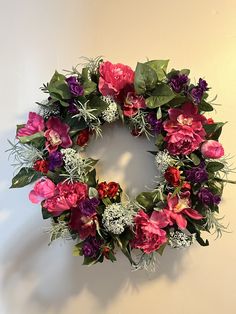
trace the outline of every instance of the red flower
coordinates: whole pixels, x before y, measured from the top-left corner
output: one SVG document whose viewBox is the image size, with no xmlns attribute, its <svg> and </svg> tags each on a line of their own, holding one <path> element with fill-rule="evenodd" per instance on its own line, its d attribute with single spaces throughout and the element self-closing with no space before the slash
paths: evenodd
<svg viewBox="0 0 236 314">
<path fill-rule="evenodd" d="M 164 176 L 167 182 L 171 184 L 171 185 L 175 187 L 179 185 L 180 183 L 180 173 L 179 169 L 178 169 L 174 167 L 168 167 L 168 168 L 165 172 Z"/>
<path fill-rule="evenodd" d="M 77 138 L 77 143 L 76 141 L 77 145 L 78 145 L 82 147 L 86 145 L 89 139 L 90 132 L 88 128 L 87 128 L 83 130 L 79 133 L 79 134 Z"/>
<path fill-rule="evenodd" d="M 97 188 L 98 194 L 100 199 L 107 198 L 105 197 L 114 198 L 118 193 L 120 188 L 119 184 L 115 182 L 111 182 L 107 183 L 105 181 L 100 183 L 99 183 Z"/>
<path fill-rule="evenodd" d="M 215 123 L 213 119 L 212 118 L 208 118 L 207 120 L 207 124 L 214 124 Z"/>
<path fill-rule="evenodd" d="M 184 182 L 182 186 L 181 190 L 191 190 L 191 186 L 189 182 Z"/>
<path fill-rule="evenodd" d="M 133 84 L 134 80 L 134 71 L 128 66 L 119 63 L 117 64 L 112 64 L 111 62 L 107 61 L 108 62 L 103 62 L 100 66 L 99 71 L 100 75 L 99 82 L 99 90 L 103 96 L 117 96 L 123 89 L 132 84 Z"/>
<path fill-rule="evenodd" d="M 34 164 L 33 169 L 44 174 L 46 174 L 48 172 L 48 168 L 49 164 L 48 161 L 44 160 L 37 160 Z"/>
</svg>

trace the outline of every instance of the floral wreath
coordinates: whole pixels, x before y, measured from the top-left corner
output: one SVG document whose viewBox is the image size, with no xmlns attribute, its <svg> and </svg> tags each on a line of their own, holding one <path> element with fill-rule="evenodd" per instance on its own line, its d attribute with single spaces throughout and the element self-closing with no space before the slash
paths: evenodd
<svg viewBox="0 0 236 314">
<path fill-rule="evenodd" d="M 173 248 L 189 247 L 195 240 L 202 246 L 206 246 L 210 243 L 201 237 L 203 231 L 216 233 L 218 238 L 226 228 L 218 215 L 221 198 L 225 182 L 232 182 L 227 179 L 227 175 L 232 171 L 219 140 L 224 123 L 214 121 L 204 115 L 214 110 L 214 101 L 208 101 L 208 83 L 201 77 L 196 85 L 189 82 L 189 69 L 167 71 L 168 60 L 154 60 L 137 64 L 135 71 L 123 64 L 115 64 L 98 58 L 86 60 L 79 71 L 77 66 L 65 75 L 55 72 L 51 80 L 40 89 L 49 95 L 46 100 L 38 104 L 40 108 L 38 112 L 29 112 L 27 124 L 17 125 L 16 142 L 11 142 L 10 155 L 14 158 L 18 171 L 12 180 L 12 188 L 19 188 L 36 181 L 28 197 L 32 203 L 41 203 L 43 219 L 51 219 L 50 234 L 50 243 L 57 238 L 73 239 L 76 243 L 72 254 L 83 256 L 85 265 L 90 265 L 107 259 L 113 262 L 119 247 L 135 269 L 154 267 L 157 255 L 162 253 L 167 245 Z M 155 165 L 157 182 L 154 189 L 140 193 L 133 201 L 125 196 L 118 182 L 101 182 L 97 179 L 95 166 L 98 161 L 84 156 L 83 152 L 91 136 L 101 136 L 103 124 L 110 124 L 120 119 L 130 130 L 132 135 L 136 137 L 144 136 L 155 138 L 156 151 L 152 152 Z"/>
</svg>

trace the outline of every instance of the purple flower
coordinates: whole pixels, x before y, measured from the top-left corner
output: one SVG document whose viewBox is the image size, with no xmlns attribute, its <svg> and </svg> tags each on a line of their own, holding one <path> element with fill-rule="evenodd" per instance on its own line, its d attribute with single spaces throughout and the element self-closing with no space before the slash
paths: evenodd
<svg viewBox="0 0 236 314">
<path fill-rule="evenodd" d="M 201 165 L 197 167 L 193 167 L 192 169 L 188 170 L 186 170 L 186 177 L 187 181 L 189 181 L 193 183 L 201 183 L 208 180 L 208 172 L 207 172 L 204 164 L 202 163 Z"/>
<path fill-rule="evenodd" d="M 49 164 L 49 169 L 50 171 L 54 171 L 57 168 L 61 167 L 63 164 L 63 156 L 61 152 L 59 151 L 55 151 L 51 153 L 50 153 L 48 158 Z"/>
<path fill-rule="evenodd" d="M 66 79 L 66 80 L 68 84 L 71 94 L 76 97 L 78 96 L 82 96 L 84 91 L 82 86 L 79 83 L 76 77 L 75 76 L 71 76 Z"/>
<path fill-rule="evenodd" d="M 200 78 L 198 83 L 198 87 L 202 89 L 203 93 L 204 92 L 208 90 L 207 85 L 208 87 L 208 83 L 204 80 L 201 78 Z"/>
<path fill-rule="evenodd" d="M 200 78 L 197 86 L 194 87 L 190 90 L 190 94 L 194 102 L 199 104 L 201 102 L 204 92 L 205 92 L 209 89 L 207 87 L 208 85 L 206 81 Z"/>
<path fill-rule="evenodd" d="M 201 201 L 204 204 L 209 206 L 214 205 L 218 205 L 220 203 L 221 199 L 219 195 L 215 195 L 207 188 L 201 188 L 199 192 L 198 193 L 198 197 Z"/>
<path fill-rule="evenodd" d="M 180 93 L 188 82 L 188 76 L 184 74 L 177 74 L 175 75 L 174 75 L 170 78 L 169 83 L 169 84 L 173 90 L 177 93 Z"/>
<path fill-rule="evenodd" d="M 94 237 L 89 237 L 89 238 L 85 240 L 83 244 L 83 248 L 82 248 L 84 256 L 89 257 L 94 257 L 98 255 L 99 250 L 102 243 L 102 241 Z"/>
<path fill-rule="evenodd" d="M 156 117 L 156 113 L 153 111 L 151 112 L 147 115 L 146 120 L 149 124 L 153 132 L 156 133 L 156 134 L 161 132 L 162 128 L 162 121 L 157 119 Z"/>
<path fill-rule="evenodd" d="M 79 208 L 82 216 L 87 216 L 89 217 L 95 214 L 96 213 L 96 209 L 100 202 L 97 198 L 91 198 L 93 199 L 88 199 L 82 200 L 79 204 Z"/>
<path fill-rule="evenodd" d="M 74 103 L 70 103 L 68 107 L 68 112 L 73 115 L 77 114 L 79 111 L 79 110 L 75 104 Z"/>
</svg>

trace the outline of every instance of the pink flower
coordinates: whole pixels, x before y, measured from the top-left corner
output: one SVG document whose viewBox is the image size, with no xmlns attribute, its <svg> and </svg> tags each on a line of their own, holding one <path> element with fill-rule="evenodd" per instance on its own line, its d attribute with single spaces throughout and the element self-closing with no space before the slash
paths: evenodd
<svg viewBox="0 0 236 314">
<path fill-rule="evenodd" d="M 170 120 L 164 121 L 163 125 L 164 129 L 167 133 L 165 140 L 167 143 L 167 148 L 169 152 L 173 155 L 178 155 L 180 154 L 187 155 L 199 148 L 200 144 L 205 140 L 205 136 L 206 134 L 202 124 L 208 123 L 206 119 L 203 115 L 199 114 L 197 106 L 191 103 L 184 103 L 180 109 L 172 108 L 168 110 Z"/>
<path fill-rule="evenodd" d="M 53 197 L 55 192 L 55 185 L 51 180 L 47 178 L 48 179 L 42 179 L 37 182 L 36 183 L 32 191 L 30 192 L 29 197 L 30 201 L 33 203 L 38 203 L 46 199 Z"/>
<path fill-rule="evenodd" d="M 60 119 L 56 117 L 50 117 L 48 121 L 46 123 L 47 130 L 44 134 L 47 140 L 46 145 L 46 147 L 50 153 L 55 151 L 57 150 L 59 145 L 64 148 L 68 148 L 68 147 L 72 146 L 72 141 L 68 133 L 69 133 L 69 129 L 70 129 L 68 125 L 64 123 L 62 123 Z"/>
<path fill-rule="evenodd" d="M 60 182 L 56 187 L 55 194 L 53 197 L 46 199 L 46 200 L 43 205 L 48 211 L 54 213 L 52 214 L 58 215 L 64 211 L 78 206 L 79 202 L 85 199 L 87 195 L 88 191 L 88 187 L 86 184 L 79 182 L 72 183 L 68 182 Z"/>
<path fill-rule="evenodd" d="M 222 145 L 217 141 L 213 140 L 209 140 L 205 142 L 204 142 L 201 147 L 201 151 L 204 157 L 207 158 L 217 159 L 223 156 L 224 154 L 224 149 Z"/>
<path fill-rule="evenodd" d="M 163 210 L 169 218 L 170 220 L 170 225 L 172 225 L 176 223 L 180 229 L 185 229 L 187 225 L 187 221 L 185 217 L 185 216 L 189 216 L 190 218 L 198 220 L 203 218 L 204 217 L 195 210 L 191 208 L 190 194 L 189 190 L 185 192 L 181 193 L 181 195 L 172 197 L 171 193 L 168 194 L 167 201 L 167 208 Z"/>
<path fill-rule="evenodd" d="M 42 131 L 44 130 L 45 126 L 43 117 L 38 114 L 34 112 L 29 112 L 28 119 L 28 120 L 24 127 L 20 128 L 17 133 L 17 137 L 29 136 Z"/>
<path fill-rule="evenodd" d="M 99 83 L 99 90 L 103 96 L 117 96 L 120 92 L 123 89 L 129 85 L 133 84 L 134 80 L 134 71 L 128 66 L 119 63 L 117 64 L 112 64 L 111 62 L 107 61 L 108 62 L 103 62 L 100 66 L 99 70 L 100 74 Z"/>
<path fill-rule="evenodd" d="M 136 95 L 134 92 L 128 92 L 127 94 L 123 108 L 124 115 L 128 117 L 131 117 L 137 114 L 139 108 L 146 108 L 145 99 L 141 96 Z"/>
<path fill-rule="evenodd" d="M 135 225 L 135 237 L 130 245 L 134 248 L 142 249 L 145 253 L 149 254 L 159 249 L 163 244 L 167 242 L 166 231 L 162 229 L 168 225 L 169 221 L 167 216 L 164 212 L 160 212 L 154 211 L 150 217 L 142 210 L 140 210 L 134 219 Z"/>
</svg>

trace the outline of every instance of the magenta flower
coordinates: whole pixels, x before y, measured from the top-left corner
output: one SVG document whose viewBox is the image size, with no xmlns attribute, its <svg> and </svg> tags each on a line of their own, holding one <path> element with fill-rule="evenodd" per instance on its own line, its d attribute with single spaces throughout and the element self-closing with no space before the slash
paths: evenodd
<svg viewBox="0 0 236 314">
<path fill-rule="evenodd" d="M 135 237 L 132 241 L 131 245 L 134 248 L 142 249 L 145 253 L 149 254 L 159 249 L 163 244 L 167 242 L 166 231 L 162 229 L 168 225 L 169 221 L 168 217 L 164 211 L 160 212 L 154 211 L 150 217 L 142 210 L 140 210 L 134 219 L 135 225 Z"/>
<path fill-rule="evenodd" d="M 205 142 L 204 142 L 201 147 L 201 151 L 204 157 L 207 158 L 217 159 L 222 157 L 223 155 L 224 157 L 224 149 L 222 145 L 217 141 L 213 140 L 209 140 Z"/>
<path fill-rule="evenodd" d="M 41 202 L 46 199 L 53 197 L 55 193 L 55 185 L 51 180 L 47 178 L 48 179 L 42 179 L 36 182 L 32 191 L 30 192 L 29 197 L 30 201 L 35 204 Z"/>
<path fill-rule="evenodd" d="M 44 134 L 47 140 L 46 143 L 46 147 L 50 153 L 55 151 L 58 149 L 59 145 L 64 148 L 68 148 L 68 147 L 72 146 L 72 141 L 68 133 L 69 133 L 69 129 L 70 129 L 68 125 L 64 123 L 62 123 L 60 119 L 56 117 L 50 117 L 46 124 L 47 129 Z"/>
<path fill-rule="evenodd" d="M 187 221 L 185 217 L 186 216 L 187 216 L 193 219 L 198 220 L 203 218 L 204 217 L 195 210 L 191 208 L 190 193 L 191 192 L 187 191 L 180 194 L 182 195 L 179 196 L 177 195 L 173 197 L 171 193 L 168 194 L 167 201 L 167 208 L 163 210 L 169 218 L 170 220 L 170 225 L 172 225 L 176 223 L 180 229 L 186 229 L 187 225 Z"/>
<path fill-rule="evenodd" d="M 60 182 L 56 187 L 55 194 L 53 197 L 49 198 L 46 199 L 43 205 L 43 207 L 47 209 L 50 212 L 55 215 L 59 215 L 60 214 L 64 211 L 69 210 L 73 208 L 78 206 L 79 202 L 83 200 L 87 197 L 88 190 L 88 186 L 86 184 L 79 182 L 69 183 L 71 182 Z"/>
<path fill-rule="evenodd" d="M 165 140 L 167 143 L 167 148 L 169 152 L 173 155 L 178 155 L 180 154 L 187 155 L 199 148 L 201 143 L 205 140 L 205 136 L 206 134 L 203 125 L 207 121 L 205 117 L 198 113 L 198 107 L 191 103 L 184 103 L 180 109 L 172 108 L 168 110 L 170 120 L 164 121 L 163 125 L 164 129 L 167 133 Z"/>
<path fill-rule="evenodd" d="M 29 112 L 28 119 L 28 120 L 24 127 L 20 128 L 17 133 L 17 137 L 29 136 L 42 131 L 44 130 L 45 126 L 43 117 L 38 114 L 34 112 Z"/>
<path fill-rule="evenodd" d="M 133 84 L 134 80 L 134 71 L 128 66 L 119 63 L 117 64 L 112 64 L 111 62 L 107 61 L 108 62 L 103 62 L 100 66 L 99 71 L 100 75 L 99 82 L 99 90 L 103 96 L 117 96 L 121 91 L 121 90 L 130 85 Z"/>
<path fill-rule="evenodd" d="M 125 116 L 130 117 L 132 117 L 137 114 L 139 108 L 146 108 L 145 99 L 141 96 L 136 95 L 134 92 L 128 92 L 127 94 L 123 108 L 123 112 Z"/>
</svg>

